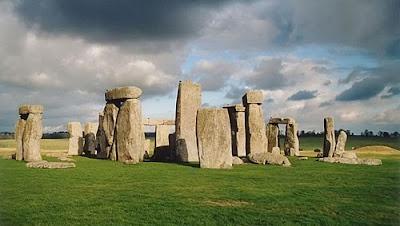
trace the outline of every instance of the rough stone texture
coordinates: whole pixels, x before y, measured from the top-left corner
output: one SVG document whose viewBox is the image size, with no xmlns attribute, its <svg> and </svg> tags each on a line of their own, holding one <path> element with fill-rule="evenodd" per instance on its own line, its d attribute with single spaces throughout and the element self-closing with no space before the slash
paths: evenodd
<svg viewBox="0 0 400 226">
<path fill-rule="evenodd" d="M 100 159 L 107 159 L 109 153 L 107 149 L 108 145 L 107 139 L 105 134 L 104 125 L 104 115 L 105 114 L 101 113 L 99 115 L 99 124 L 98 129 L 96 135 L 96 147 L 97 153 L 96 157 Z"/>
<path fill-rule="evenodd" d="M 75 160 L 74 159 L 63 156 L 57 157 L 59 159 L 57 160 L 68 162 L 75 162 Z"/>
<path fill-rule="evenodd" d="M 230 121 L 231 129 L 232 135 L 231 133 L 232 141 L 232 155 L 241 157 L 245 157 L 246 155 L 246 142 L 245 121 L 245 107 L 241 104 L 235 104 L 237 105 L 227 106 L 223 107 L 228 110 Z"/>
<path fill-rule="evenodd" d="M 196 121 L 197 111 L 201 105 L 201 86 L 190 81 L 180 81 L 178 88 L 178 92 L 176 106 L 176 146 L 176 153 L 178 161 L 189 162 L 198 162 L 199 158 L 196 139 Z"/>
<path fill-rule="evenodd" d="M 336 143 L 335 139 L 334 122 L 333 118 L 329 117 L 325 118 L 324 119 L 324 139 L 323 156 L 326 157 L 332 157 L 335 150 Z"/>
<path fill-rule="evenodd" d="M 232 163 L 231 136 L 228 111 L 225 109 L 199 109 L 197 115 L 197 140 L 199 153 L 200 167 L 203 168 L 232 168 Z"/>
<path fill-rule="evenodd" d="M 355 165 L 357 164 L 370 165 L 382 165 L 382 161 L 379 159 L 364 159 L 352 158 L 334 157 L 322 157 L 324 158 L 319 158 L 318 161 L 319 161 L 331 163 L 352 164 Z"/>
<path fill-rule="evenodd" d="M 85 140 L 83 150 L 86 156 L 92 156 L 96 154 L 96 139 L 94 134 L 92 133 L 87 133 L 84 138 Z"/>
<path fill-rule="evenodd" d="M 246 153 L 262 153 L 268 151 L 268 141 L 266 135 L 266 130 L 263 113 L 261 105 L 255 104 L 250 104 L 246 106 Z"/>
<path fill-rule="evenodd" d="M 281 154 L 281 151 L 279 147 L 273 147 L 271 151 L 271 153 L 277 154 Z"/>
<path fill-rule="evenodd" d="M 81 124 L 80 122 L 69 122 L 67 126 L 68 131 L 69 135 L 69 142 L 68 151 L 68 155 L 81 155 L 83 151 L 83 133 L 82 129 Z"/>
<path fill-rule="evenodd" d="M 105 95 L 105 99 L 108 103 L 108 101 L 124 99 L 137 99 L 141 96 L 142 92 L 143 91 L 139 88 L 134 86 L 130 86 L 128 87 L 119 87 L 111 89 L 106 91 Z"/>
<path fill-rule="evenodd" d="M 169 143 L 169 135 L 171 127 L 172 126 L 166 125 L 157 125 L 156 128 L 156 132 L 155 147 L 154 154 L 152 159 L 158 161 L 164 161 L 169 160 L 171 155 L 170 151 L 171 151 Z"/>
<path fill-rule="evenodd" d="M 348 158 L 353 159 L 357 159 L 357 156 L 355 152 L 351 151 L 346 151 L 344 152 L 343 152 L 341 156 L 337 156 L 337 157 Z"/>
<path fill-rule="evenodd" d="M 242 100 L 243 100 L 244 105 L 249 104 L 262 104 L 264 100 L 264 99 L 262 91 L 258 90 L 253 90 L 249 91 L 244 95 Z"/>
<path fill-rule="evenodd" d="M 300 155 L 299 146 L 299 140 L 297 134 L 298 128 L 297 123 L 294 122 L 294 120 L 292 120 L 291 123 L 287 124 L 286 127 L 286 133 L 284 145 L 285 149 L 285 155 L 294 156 L 298 156 Z"/>
<path fill-rule="evenodd" d="M 147 118 L 143 120 L 143 124 L 147 126 L 153 126 L 162 125 L 166 125 L 175 126 L 175 120 L 165 119 L 155 119 Z"/>
<path fill-rule="evenodd" d="M 114 144 L 113 146 L 114 140 L 115 130 L 116 124 L 119 108 L 113 103 L 107 103 L 104 109 L 103 114 L 104 115 L 103 122 L 103 127 L 107 143 L 106 149 L 106 153 L 102 153 L 108 156 L 111 160 L 116 160 L 116 149 Z"/>
<path fill-rule="evenodd" d="M 300 157 L 298 157 L 298 160 L 308 160 L 308 157 L 304 156 Z"/>
<path fill-rule="evenodd" d="M 268 152 L 272 152 L 273 148 L 275 147 L 279 147 L 279 137 L 278 139 L 279 131 L 279 126 L 276 124 L 268 123 L 267 126 L 266 133 L 267 131 L 268 147 Z"/>
<path fill-rule="evenodd" d="M 232 159 L 232 165 L 239 165 L 244 164 L 244 161 L 240 158 L 236 156 L 233 156 Z"/>
<path fill-rule="evenodd" d="M 129 161 L 132 165 L 143 160 L 144 152 L 144 143 L 145 139 L 144 135 L 142 119 L 142 114 L 140 101 L 136 99 L 127 99 L 122 105 L 119 110 L 116 126 L 115 135 L 117 158 L 118 161 L 123 162 Z"/>
<path fill-rule="evenodd" d="M 77 166 L 73 163 L 69 162 L 56 162 L 38 161 L 34 161 L 36 162 L 32 162 L 26 163 L 26 167 L 30 168 L 34 168 L 51 169 L 61 169 L 70 168 L 74 168 Z"/>
<path fill-rule="evenodd" d="M 94 133 L 92 134 L 96 135 L 99 125 L 99 123 L 93 122 L 87 122 L 86 124 L 85 122 L 84 129 L 84 136 L 85 136 L 90 133 Z"/>
<path fill-rule="evenodd" d="M 42 114 L 30 113 L 27 118 L 24 132 L 23 137 L 23 157 L 25 161 L 38 161 L 42 160 L 40 152 L 40 140 L 42 137 Z"/>
<path fill-rule="evenodd" d="M 274 165 L 291 166 L 291 164 L 287 157 L 284 156 L 280 154 L 273 153 L 267 152 L 263 152 L 265 153 L 250 153 L 248 156 L 249 161 L 253 163 L 260 164 L 270 164 Z"/>
<path fill-rule="evenodd" d="M 43 106 L 41 105 L 21 105 L 19 108 L 19 113 L 20 115 L 33 113 L 34 114 L 39 114 L 43 113 Z"/>
<path fill-rule="evenodd" d="M 174 133 L 168 135 L 169 141 L 170 158 L 170 160 L 175 160 L 176 158 L 176 134 Z"/>
<path fill-rule="evenodd" d="M 150 151 L 151 141 L 150 139 L 145 139 L 144 145 L 144 149 L 145 155 L 149 156 L 150 152 L 152 152 L 154 151 Z"/>
<path fill-rule="evenodd" d="M 19 119 L 16 124 L 15 134 L 16 144 L 16 160 L 20 160 L 19 161 L 23 160 L 24 156 L 23 145 L 23 136 L 25 128 L 26 122 L 24 119 Z"/>
<path fill-rule="evenodd" d="M 347 139 L 347 135 L 345 131 L 341 130 L 338 137 L 336 146 L 334 154 L 335 158 L 336 156 L 341 157 L 344 152 L 345 152 L 345 147 Z"/>
</svg>

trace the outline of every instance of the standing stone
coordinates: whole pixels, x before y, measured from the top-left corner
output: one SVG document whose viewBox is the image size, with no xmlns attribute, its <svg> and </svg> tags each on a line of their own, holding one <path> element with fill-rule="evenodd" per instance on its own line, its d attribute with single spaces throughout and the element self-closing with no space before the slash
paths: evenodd
<svg viewBox="0 0 400 226">
<path fill-rule="evenodd" d="M 86 124 L 85 122 L 84 129 L 84 137 L 87 134 L 91 133 L 96 134 L 99 126 L 99 123 L 91 122 L 87 122 Z"/>
<path fill-rule="evenodd" d="M 29 113 L 28 118 L 27 117 L 25 128 L 23 136 L 23 150 L 24 160 L 27 161 L 41 161 L 42 159 L 40 153 L 40 140 L 42 137 L 42 114 L 40 113 Z"/>
<path fill-rule="evenodd" d="M 116 160 L 116 146 L 114 143 L 114 139 L 116 123 L 119 109 L 114 103 L 110 102 L 108 103 L 107 103 L 104 109 L 103 127 L 107 143 L 106 151 L 105 155 L 106 155 L 112 160 Z"/>
<path fill-rule="evenodd" d="M 91 157 L 95 155 L 96 153 L 96 141 L 95 134 L 90 132 L 91 133 L 86 134 L 85 137 L 85 141 L 84 145 L 83 150 L 86 156 L 90 156 Z"/>
<path fill-rule="evenodd" d="M 178 92 L 176 106 L 176 141 L 176 152 L 178 160 L 185 162 L 198 162 L 199 158 L 196 140 L 196 121 L 197 111 L 201 105 L 201 86 L 190 81 L 179 81 Z"/>
<path fill-rule="evenodd" d="M 341 130 L 339 134 L 335 150 L 334 157 L 342 157 L 342 156 L 345 151 L 345 147 L 347 139 L 347 135 L 345 131 Z"/>
<path fill-rule="evenodd" d="M 142 115 L 141 110 L 140 101 L 136 99 L 127 99 L 122 105 L 119 110 L 117 120 L 115 133 L 115 137 L 117 156 L 117 160 L 121 162 L 127 163 L 131 163 L 135 164 L 143 160 L 144 148 L 144 140 L 145 140 L 142 121 Z"/>
<path fill-rule="evenodd" d="M 288 123 L 286 126 L 286 132 L 285 145 L 284 143 L 285 149 L 285 155 L 290 156 L 300 156 L 299 145 L 299 140 L 297 134 L 298 129 L 298 125 L 293 119 L 289 118 Z"/>
<path fill-rule="evenodd" d="M 247 154 L 252 153 L 262 153 L 268 151 L 268 141 L 266 135 L 266 130 L 262 108 L 263 96 L 261 91 L 248 91 L 243 97 L 243 103 L 246 108 L 246 125 L 245 123 L 246 129 L 246 150 Z"/>
<path fill-rule="evenodd" d="M 245 109 L 242 104 L 235 104 L 237 105 L 223 107 L 228 110 L 229 115 L 232 134 L 231 133 L 232 139 L 232 155 L 241 157 L 245 157 L 246 155 L 246 145 L 245 124 Z"/>
<path fill-rule="evenodd" d="M 231 138 L 230 125 L 228 113 L 226 109 L 199 109 L 197 116 L 197 139 L 199 152 L 200 168 L 232 168 L 232 163 Z"/>
<path fill-rule="evenodd" d="M 69 140 L 68 155 L 81 155 L 83 151 L 83 136 L 82 138 L 83 133 L 82 129 L 81 124 L 80 122 L 69 122 L 67 126 L 68 131 L 69 135 Z"/>
<path fill-rule="evenodd" d="M 96 157 L 100 159 L 107 159 L 108 157 L 107 147 L 108 145 L 104 129 L 104 117 L 103 113 L 100 113 L 99 116 L 99 124 L 98 129 L 96 135 L 96 147 L 97 153 Z"/>
<path fill-rule="evenodd" d="M 158 124 L 160 125 L 156 125 L 156 132 L 155 147 L 154 151 L 153 160 L 160 161 L 164 161 L 170 159 L 171 154 L 170 152 L 169 137 L 170 129 L 171 125 L 166 125 Z"/>
<path fill-rule="evenodd" d="M 15 133 L 16 145 L 16 160 L 18 160 L 20 161 L 24 159 L 23 142 L 23 136 L 25 128 L 26 122 L 25 120 L 21 118 L 17 121 Z"/>
<path fill-rule="evenodd" d="M 323 156 L 326 157 L 333 157 L 333 154 L 335 150 L 335 146 L 336 144 L 335 139 L 334 120 L 332 117 L 326 117 L 328 118 L 324 118 L 324 139 Z"/>
<path fill-rule="evenodd" d="M 276 124 L 268 123 L 267 126 L 267 130 L 268 148 L 268 152 L 272 152 L 273 148 L 275 147 L 279 147 L 279 126 Z"/>
</svg>

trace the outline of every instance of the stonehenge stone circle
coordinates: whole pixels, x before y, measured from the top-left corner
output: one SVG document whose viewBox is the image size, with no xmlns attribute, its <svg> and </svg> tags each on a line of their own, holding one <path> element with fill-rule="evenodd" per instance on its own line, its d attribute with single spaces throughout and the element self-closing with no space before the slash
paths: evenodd
<svg viewBox="0 0 400 226">
<path fill-rule="evenodd" d="M 227 109 L 199 109 L 197 115 L 197 135 L 199 155 L 200 167 L 203 168 L 231 168 L 232 166 L 231 135 L 230 128 L 230 123 Z"/>
<path fill-rule="evenodd" d="M 263 113 L 262 106 L 263 99 L 263 95 L 261 91 L 252 90 L 247 92 L 242 98 L 243 104 L 246 108 L 245 115 L 246 140 L 246 154 L 253 153 L 262 153 L 268 151 L 268 141 L 266 135 L 266 130 Z"/>
<path fill-rule="evenodd" d="M 199 84 L 192 83 L 191 81 L 179 81 L 178 92 L 176 106 L 176 118 L 175 122 L 176 136 L 176 156 L 178 161 L 187 162 L 199 162 L 199 156 L 197 147 L 196 134 L 196 122 L 197 112 L 201 105 L 201 88 Z"/>
<path fill-rule="evenodd" d="M 42 159 L 40 153 L 40 140 L 42 137 L 42 129 L 43 131 L 42 123 L 43 105 L 23 105 L 19 107 L 20 118 L 16 124 L 16 131 L 15 136 L 17 145 L 16 150 L 16 160 L 24 160 L 28 162 L 35 161 L 41 161 Z"/>
<path fill-rule="evenodd" d="M 81 155 L 83 151 L 83 134 L 82 127 L 80 122 L 69 122 L 67 126 L 67 128 L 69 135 L 68 155 Z"/>
<path fill-rule="evenodd" d="M 118 100 L 131 99 L 139 99 L 142 93 L 142 91 L 140 88 L 132 86 L 128 86 L 130 87 L 120 87 L 109 90 L 105 93 L 105 99 L 107 102 L 110 101 Z"/>
<path fill-rule="evenodd" d="M 230 121 L 232 136 L 231 134 L 232 140 L 232 155 L 241 157 L 245 157 L 246 155 L 246 142 L 245 121 L 245 107 L 241 104 L 236 104 L 231 106 L 227 106 L 223 107 L 228 110 Z"/>
<path fill-rule="evenodd" d="M 347 135 L 345 131 L 341 130 L 338 137 L 336 146 L 335 148 L 334 157 L 341 157 L 345 151 L 345 147 L 347 139 Z"/>
<path fill-rule="evenodd" d="M 326 117 L 328 118 L 324 118 L 324 137 L 323 156 L 326 157 L 333 157 L 333 154 L 335 150 L 336 143 L 335 139 L 334 120 L 332 117 Z"/>
</svg>

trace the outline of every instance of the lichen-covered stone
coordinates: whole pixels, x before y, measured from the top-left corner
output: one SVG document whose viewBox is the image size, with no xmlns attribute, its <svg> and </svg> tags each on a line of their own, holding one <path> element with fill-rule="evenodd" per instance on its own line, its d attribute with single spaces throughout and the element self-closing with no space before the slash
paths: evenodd
<svg viewBox="0 0 400 226">
<path fill-rule="evenodd" d="M 250 153 L 248 156 L 249 161 L 253 163 L 259 164 L 263 164 L 263 165 L 267 164 L 278 165 L 287 166 L 291 166 L 291 164 L 287 157 L 284 156 L 280 154 L 272 153 L 268 152 L 265 152 L 261 153 Z"/>
<path fill-rule="evenodd" d="M 23 136 L 25 128 L 26 122 L 24 119 L 19 119 L 16 124 L 15 136 L 16 142 L 16 160 L 20 160 L 19 161 L 23 160 L 24 156 L 23 145 Z"/>
<path fill-rule="evenodd" d="M 179 161 L 188 162 L 198 162 L 199 160 L 196 138 L 196 123 L 197 111 L 201 105 L 201 86 L 190 81 L 180 81 L 178 88 L 178 92 L 176 106 L 176 141 L 176 154 Z"/>
<path fill-rule="evenodd" d="M 76 166 L 74 163 L 70 162 L 56 162 L 38 161 L 34 161 L 36 162 L 32 162 L 26 163 L 26 167 L 31 168 L 51 169 L 60 169 L 71 168 L 75 168 Z"/>
<path fill-rule="evenodd" d="M 230 121 L 232 135 L 232 155 L 241 157 L 245 157 L 246 155 L 246 139 L 245 118 L 245 107 L 241 104 L 236 104 L 231 106 L 227 106 L 223 107 L 228 110 Z"/>
<path fill-rule="evenodd" d="M 262 153 L 268 151 L 268 141 L 266 135 L 266 130 L 263 113 L 261 105 L 255 104 L 250 104 L 246 106 L 246 153 Z"/>
<path fill-rule="evenodd" d="M 143 160 L 144 150 L 144 140 L 145 140 L 142 121 L 142 114 L 141 110 L 140 101 L 136 99 L 127 99 L 122 105 L 119 110 L 115 131 L 115 135 L 117 160 L 121 162 L 129 161 L 132 165 Z"/>
<path fill-rule="evenodd" d="M 40 152 L 40 141 L 42 137 L 42 114 L 30 113 L 27 118 L 24 132 L 23 137 L 23 150 L 24 160 L 29 162 L 30 161 L 38 161 L 42 160 Z"/>
<path fill-rule="evenodd" d="M 232 163 L 231 138 L 230 126 L 228 113 L 226 109 L 199 109 L 197 115 L 197 136 L 199 153 L 200 167 L 203 168 L 232 168 Z"/>
<path fill-rule="evenodd" d="M 141 96 L 142 92 L 143 91 L 139 88 L 134 86 L 129 86 L 127 87 L 119 87 L 111 89 L 106 91 L 105 95 L 105 99 L 108 103 L 108 101 L 130 99 L 137 99 Z"/>
<path fill-rule="evenodd" d="M 278 137 L 279 133 L 279 126 L 276 124 L 268 123 L 267 126 L 266 133 L 267 131 L 268 147 L 268 152 L 272 152 L 273 148 L 279 146 L 279 141 Z"/>
<path fill-rule="evenodd" d="M 297 134 L 298 129 L 296 128 L 298 127 L 297 122 L 296 124 L 292 118 L 290 122 L 286 126 L 286 134 L 284 146 L 285 146 L 285 155 L 290 156 L 300 156 L 299 145 L 299 140 Z"/>
<path fill-rule="evenodd" d="M 345 151 L 345 147 L 347 139 L 347 135 L 345 131 L 341 130 L 338 137 L 336 146 L 334 154 L 334 156 L 342 156 L 342 155 Z"/>
<path fill-rule="evenodd" d="M 247 92 L 246 93 L 242 98 L 244 105 L 249 104 L 262 104 L 264 100 L 263 94 L 261 90 L 251 90 Z"/>
<path fill-rule="evenodd" d="M 83 133 L 82 129 L 81 124 L 80 122 L 69 122 L 67 126 L 69 136 L 68 155 L 81 155 L 83 151 Z"/>
<path fill-rule="evenodd" d="M 34 114 L 42 114 L 43 112 L 43 106 L 41 105 L 21 105 L 19 108 L 19 113 L 20 115 L 33 113 Z"/>
<path fill-rule="evenodd" d="M 335 137 L 334 122 L 333 118 L 329 117 L 328 117 L 324 119 L 324 139 L 323 156 L 326 157 L 333 157 L 333 156 L 335 149 L 336 144 Z"/>
</svg>

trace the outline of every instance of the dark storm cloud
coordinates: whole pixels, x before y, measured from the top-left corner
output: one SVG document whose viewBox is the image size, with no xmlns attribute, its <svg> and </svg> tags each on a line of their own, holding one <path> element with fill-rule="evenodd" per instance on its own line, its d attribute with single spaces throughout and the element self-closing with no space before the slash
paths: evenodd
<svg viewBox="0 0 400 226">
<path fill-rule="evenodd" d="M 36 1 L 26 0 L 22 0 L 16 3 L 16 11 L 28 25 L 38 26 L 42 30 L 49 32 L 71 34 L 76 34 L 93 40 L 102 41 L 141 39 L 160 39 L 179 38 L 195 34 L 203 25 L 207 19 L 207 11 L 217 8 L 224 4 L 225 0 L 211 0 L 207 1 L 199 0 L 184 1 L 176 0 L 161 1 L 155 0 L 118 0 L 114 1 L 84 0 L 76 1 L 72 0 L 40 0 Z"/>
<path fill-rule="evenodd" d="M 249 85 L 255 87 L 256 89 L 275 90 L 282 88 L 290 84 L 287 78 L 281 72 L 283 68 L 283 63 L 281 59 L 264 59 L 259 65 L 254 68 L 254 72 L 249 78 L 247 82 Z"/>
<path fill-rule="evenodd" d="M 382 92 L 386 87 L 391 87 L 394 85 L 400 84 L 400 77 L 398 74 L 400 70 L 400 60 L 396 60 L 383 64 L 380 68 L 366 69 L 362 69 L 364 70 L 357 69 L 350 73 L 346 79 L 339 81 L 339 84 L 348 83 L 354 81 L 354 82 L 350 88 L 343 91 L 343 92 L 336 96 L 336 100 L 341 101 L 345 101 L 366 100 L 376 96 Z M 396 95 L 396 89 L 392 90 L 389 88 L 389 95 Z"/>
<path fill-rule="evenodd" d="M 315 90 L 311 91 L 305 90 L 301 90 L 289 97 L 288 100 L 296 101 L 303 100 L 311 99 L 316 97 L 317 91 Z"/>
</svg>

